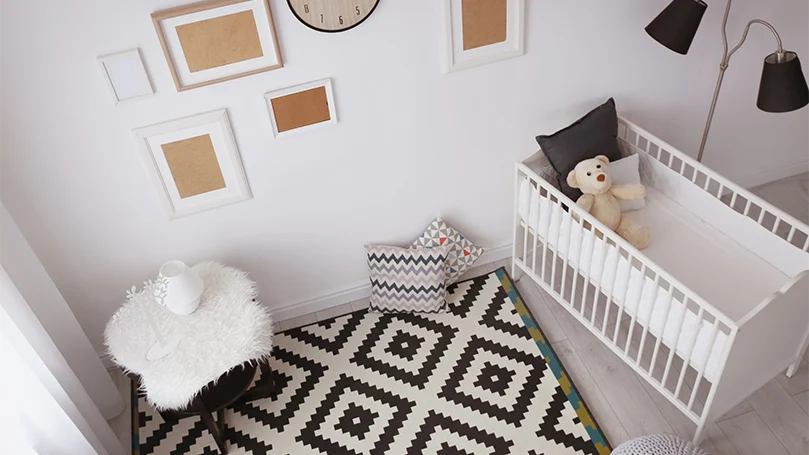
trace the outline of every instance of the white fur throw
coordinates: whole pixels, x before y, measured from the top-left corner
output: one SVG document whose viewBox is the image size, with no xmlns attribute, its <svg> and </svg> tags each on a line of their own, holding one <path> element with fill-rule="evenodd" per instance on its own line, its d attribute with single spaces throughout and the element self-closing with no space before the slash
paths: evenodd
<svg viewBox="0 0 809 455">
<path fill-rule="evenodd" d="M 141 384 L 145 391 L 149 402 L 158 409 L 176 409 L 188 405 L 204 386 L 236 366 L 248 361 L 257 361 L 272 354 L 272 320 L 268 309 L 261 304 L 252 300 L 258 295 L 254 284 L 245 272 L 213 262 L 204 262 L 193 267 L 203 280 L 205 286 L 198 309 L 188 316 L 178 316 L 154 302 L 149 307 L 150 313 L 157 322 L 163 336 L 175 333 L 183 336 L 177 348 L 165 357 L 153 362 L 146 360 L 146 352 L 157 341 L 142 309 L 132 302 L 125 303 L 108 322 L 105 332 L 105 341 L 110 356 L 119 366 L 142 377 Z"/>
</svg>

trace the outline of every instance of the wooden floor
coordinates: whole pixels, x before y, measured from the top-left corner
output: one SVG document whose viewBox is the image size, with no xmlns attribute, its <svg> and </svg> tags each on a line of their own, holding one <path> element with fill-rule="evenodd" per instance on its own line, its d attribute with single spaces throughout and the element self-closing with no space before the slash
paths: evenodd
<svg viewBox="0 0 809 455">
<path fill-rule="evenodd" d="M 591 411 L 613 447 L 631 438 L 654 433 L 673 433 L 690 440 L 695 425 L 684 416 L 571 316 L 551 297 L 526 278 L 517 282 L 516 286 Z M 792 379 L 782 375 L 763 387 L 748 399 L 707 428 L 702 448 L 713 455 L 809 455 L 809 352 L 795 375 Z M 755 193 L 803 221 L 809 223 L 809 172 L 752 189 Z M 315 322 L 367 307 L 367 298 L 316 313 L 281 322 L 278 329 L 282 330 Z M 129 445 L 129 411 L 109 422 L 125 444 Z M 510 266 L 510 258 L 470 269 L 465 276 L 471 277 L 490 272 L 502 266 Z M 111 372 L 124 394 L 128 396 L 128 381 L 117 372 Z"/>
</svg>

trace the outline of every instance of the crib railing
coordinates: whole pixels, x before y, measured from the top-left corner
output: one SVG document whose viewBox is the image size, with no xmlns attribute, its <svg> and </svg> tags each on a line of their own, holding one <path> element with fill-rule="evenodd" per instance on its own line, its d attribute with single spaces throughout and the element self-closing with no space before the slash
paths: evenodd
<svg viewBox="0 0 809 455">
<path fill-rule="evenodd" d="M 515 207 L 515 239 L 513 249 L 513 273 L 516 278 L 520 270 L 536 282 L 594 335 L 697 425 L 696 441 L 703 429 L 716 389 L 716 384 L 704 379 L 712 348 L 700 363 L 692 359 L 700 330 L 694 330 L 685 344 L 680 343 L 684 320 L 689 310 L 697 314 L 698 328 L 710 323 L 709 346 L 713 347 L 720 332 L 727 336 L 718 365 L 719 371 L 723 369 L 738 329 L 735 322 L 691 290 L 603 224 L 574 204 L 557 189 L 523 164 L 516 165 L 516 185 L 515 204 L 519 204 L 520 183 L 526 181 L 539 197 L 529 197 L 531 208 L 546 217 L 555 210 L 562 216 L 552 216 L 547 232 L 529 224 L 531 216 L 521 217 L 519 207 Z M 647 321 L 640 321 L 640 300 L 634 303 L 635 313 L 626 312 L 630 302 L 625 301 L 632 294 L 641 300 L 647 280 L 654 282 L 652 304 Z M 664 332 L 669 325 L 670 309 L 674 301 L 684 307 L 675 323 L 676 330 L 674 343 L 664 341 Z M 663 309 L 666 319 L 659 333 L 652 333 L 650 326 L 658 301 L 658 292 L 664 292 Z M 605 283 L 606 275 L 617 279 L 619 266 L 625 268 L 624 294 L 616 293 L 619 283 Z M 641 274 L 640 287 L 630 294 L 632 268 Z M 558 234 L 554 244 L 550 232 L 561 232 L 564 223 L 569 223 L 571 233 L 564 238 Z M 614 249 L 624 260 L 607 261 L 609 248 Z M 584 238 L 599 238 L 588 253 L 584 245 Z M 606 271 L 609 265 L 615 268 L 610 276 Z M 577 252 L 579 257 L 571 258 L 570 252 Z M 600 271 L 597 277 L 591 274 L 592 270 Z M 573 230 L 583 235 L 572 235 Z"/>
<path fill-rule="evenodd" d="M 754 221 L 762 227 L 776 235 L 791 245 L 809 253 L 809 227 L 804 223 L 708 168 L 701 165 L 693 159 L 639 126 L 623 118 L 619 118 L 618 138 L 633 148 L 635 152 L 641 153 L 653 158 L 691 182 L 695 186 L 710 194 L 735 211 Z"/>
</svg>

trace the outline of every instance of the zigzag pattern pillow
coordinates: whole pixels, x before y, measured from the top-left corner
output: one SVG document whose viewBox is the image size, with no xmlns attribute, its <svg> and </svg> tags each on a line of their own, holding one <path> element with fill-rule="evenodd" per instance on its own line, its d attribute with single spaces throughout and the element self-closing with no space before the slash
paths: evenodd
<svg viewBox="0 0 809 455">
<path fill-rule="evenodd" d="M 412 248 L 432 248 L 442 246 L 449 247 L 447 262 L 447 285 L 456 282 L 465 271 L 470 268 L 484 252 L 484 248 L 474 244 L 462 234 L 447 224 L 442 218 L 438 217 L 430 224 L 426 230 L 413 244 Z"/>
<path fill-rule="evenodd" d="M 409 249 L 387 246 L 374 246 L 368 245 L 366 250 L 372 288 L 370 302 L 370 311 L 383 313 L 404 312 L 417 312 L 434 313 L 447 311 L 446 294 L 446 260 L 448 251 L 446 247 L 418 249 Z"/>
</svg>

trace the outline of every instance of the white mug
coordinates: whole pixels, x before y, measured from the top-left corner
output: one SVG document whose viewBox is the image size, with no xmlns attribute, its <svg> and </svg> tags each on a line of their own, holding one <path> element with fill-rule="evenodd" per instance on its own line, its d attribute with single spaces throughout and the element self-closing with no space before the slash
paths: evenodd
<svg viewBox="0 0 809 455">
<path fill-rule="evenodd" d="M 174 260 L 167 262 L 160 267 L 159 274 L 159 279 L 164 279 L 167 284 L 166 295 L 164 299 L 164 303 L 167 308 L 174 313 L 181 316 L 188 315 L 195 311 L 199 305 L 204 286 L 203 281 L 200 276 L 183 262 Z"/>
</svg>

